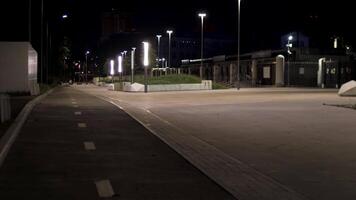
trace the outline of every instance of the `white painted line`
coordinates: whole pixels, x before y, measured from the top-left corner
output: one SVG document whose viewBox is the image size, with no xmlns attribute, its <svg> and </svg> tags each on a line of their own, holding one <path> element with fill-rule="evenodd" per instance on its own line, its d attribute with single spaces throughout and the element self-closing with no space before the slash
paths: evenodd
<svg viewBox="0 0 356 200">
<path fill-rule="evenodd" d="M 120 99 L 116 99 L 111 97 L 106 97 L 112 100 L 120 102 L 121 100 Z"/>
<path fill-rule="evenodd" d="M 87 124 L 85 123 L 78 123 L 78 127 L 81 128 L 87 128 Z"/>
<path fill-rule="evenodd" d="M 77 104 L 77 102 L 72 102 L 72 104 Z"/>
<path fill-rule="evenodd" d="M 95 146 L 94 142 L 84 142 L 84 144 L 85 150 L 90 151 L 96 150 L 96 146 Z"/>
<path fill-rule="evenodd" d="M 147 109 L 146 108 L 146 112 L 151 114 L 151 111 Z"/>
<path fill-rule="evenodd" d="M 76 108 L 80 107 L 77 105 L 72 106 L 75 108 Z"/>
<path fill-rule="evenodd" d="M 99 197 L 104 198 L 109 198 L 114 196 L 115 194 L 113 190 L 112 186 L 109 180 L 102 180 L 100 181 L 96 181 L 95 183 Z"/>
<path fill-rule="evenodd" d="M 74 114 L 78 116 L 83 114 L 81 113 L 83 112 L 75 112 Z"/>
<path fill-rule="evenodd" d="M 108 102 L 114 105 L 120 109 L 124 111 L 125 109 L 121 106 L 112 101 L 107 101 Z M 106 101 L 105 99 L 102 100 Z"/>
</svg>

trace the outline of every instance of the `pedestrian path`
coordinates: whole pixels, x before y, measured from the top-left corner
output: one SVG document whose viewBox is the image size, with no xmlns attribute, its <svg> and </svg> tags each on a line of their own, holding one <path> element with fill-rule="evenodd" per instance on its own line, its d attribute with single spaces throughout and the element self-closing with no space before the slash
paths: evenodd
<svg viewBox="0 0 356 200">
<path fill-rule="evenodd" d="M 0 168 L 0 199 L 22 200 L 27 199 L 81 199 L 171 199 L 234 199 L 231 195 L 203 174 L 123 111 L 111 104 L 97 98 L 70 88 L 58 88 L 38 105 L 33 110 L 14 145 L 10 151 L 4 163 Z"/>
</svg>

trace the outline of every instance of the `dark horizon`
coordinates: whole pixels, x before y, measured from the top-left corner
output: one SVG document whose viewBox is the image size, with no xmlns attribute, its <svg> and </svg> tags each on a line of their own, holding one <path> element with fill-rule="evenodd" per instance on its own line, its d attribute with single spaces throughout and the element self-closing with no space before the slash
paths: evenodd
<svg viewBox="0 0 356 200">
<path fill-rule="evenodd" d="M 213 34 L 218 35 L 222 38 L 236 38 L 237 26 L 237 1 L 231 0 L 223 4 L 214 2 L 194 1 L 183 0 L 175 2 L 156 0 L 148 2 L 142 2 L 135 0 L 124 2 L 110 0 L 102 1 L 82 1 L 67 0 L 63 1 L 45 1 L 45 13 L 54 34 L 63 32 L 70 37 L 73 43 L 73 52 L 76 57 L 87 49 L 95 49 L 101 35 L 101 14 L 112 9 L 132 14 L 136 30 L 154 38 L 155 34 L 162 33 L 168 28 L 173 28 L 176 36 L 191 34 L 199 35 L 200 22 L 196 14 L 202 10 L 207 12 L 208 16 L 206 20 L 207 34 Z M 333 36 L 339 36 L 344 38 L 346 43 L 354 45 L 356 40 L 352 37 L 355 32 L 350 25 L 350 20 L 355 15 L 352 11 L 351 2 L 341 1 L 333 4 L 329 2 L 313 2 L 304 0 L 284 2 L 280 0 L 270 1 L 244 0 L 242 4 L 241 18 L 242 34 L 242 51 L 247 51 L 274 48 L 279 45 L 280 36 L 295 31 L 300 31 L 313 38 L 322 42 L 332 42 L 324 39 Z M 14 1 L 3 3 L 1 10 L 1 23 L 3 27 L 0 36 L 0 40 L 27 40 L 28 20 L 28 3 Z M 32 34 L 34 46 L 38 49 L 40 24 L 40 1 L 32 0 Z M 60 18 L 62 14 L 68 14 L 69 18 L 64 21 Z"/>
</svg>

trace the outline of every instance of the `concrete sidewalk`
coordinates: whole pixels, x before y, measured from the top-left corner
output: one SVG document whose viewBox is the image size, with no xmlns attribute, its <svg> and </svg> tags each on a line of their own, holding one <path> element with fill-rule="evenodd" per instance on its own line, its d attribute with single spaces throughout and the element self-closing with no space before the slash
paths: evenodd
<svg viewBox="0 0 356 200">
<path fill-rule="evenodd" d="M 59 88 L 36 106 L 29 118 L 0 170 L 0 199 L 79 199 L 98 199 L 108 197 L 112 199 L 229 199 L 234 199 L 231 195 L 212 181 L 125 113 L 109 103 L 70 88 Z"/>
</svg>

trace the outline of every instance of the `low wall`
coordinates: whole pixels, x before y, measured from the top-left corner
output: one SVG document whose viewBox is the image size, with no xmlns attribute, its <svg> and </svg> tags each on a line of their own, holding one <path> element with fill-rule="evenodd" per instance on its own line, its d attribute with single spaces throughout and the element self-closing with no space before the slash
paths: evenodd
<svg viewBox="0 0 356 200">
<path fill-rule="evenodd" d="M 208 80 L 205 80 L 201 82 L 203 83 L 197 84 L 176 84 L 156 85 L 148 85 L 148 92 L 156 92 L 175 91 L 188 91 L 207 90 L 212 90 L 212 81 Z M 144 92 L 144 86 L 145 85 L 136 83 L 132 84 L 128 82 L 125 82 L 122 87 L 123 91 L 128 92 Z"/>
</svg>

